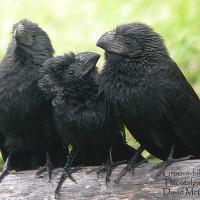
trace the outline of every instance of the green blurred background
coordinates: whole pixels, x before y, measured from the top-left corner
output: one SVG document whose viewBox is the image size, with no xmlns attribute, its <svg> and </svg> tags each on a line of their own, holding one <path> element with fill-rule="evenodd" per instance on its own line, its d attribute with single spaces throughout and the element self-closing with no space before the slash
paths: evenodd
<svg viewBox="0 0 200 200">
<path fill-rule="evenodd" d="M 112 29 L 117 25 L 137 21 L 144 22 L 150 25 L 163 36 L 172 58 L 176 61 L 199 95 L 200 95 L 200 7 L 200 0 L 153 0 L 77 0 L 58 0 L 54 1 L 46 0 L 0 0 L 0 60 L 1 60 L 6 51 L 11 35 L 12 25 L 20 19 L 26 18 L 38 23 L 49 35 L 56 51 L 56 55 L 71 51 L 78 52 L 87 50 L 97 52 L 103 55 L 103 51 L 95 46 L 96 40 L 105 32 Z M 128 134 L 128 139 L 131 145 L 137 146 L 138 144 L 131 140 Z M 103 56 L 97 65 L 101 67 L 103 63 Z M 149 156 L 146 152 L 144 156 Z"/>
</svg>

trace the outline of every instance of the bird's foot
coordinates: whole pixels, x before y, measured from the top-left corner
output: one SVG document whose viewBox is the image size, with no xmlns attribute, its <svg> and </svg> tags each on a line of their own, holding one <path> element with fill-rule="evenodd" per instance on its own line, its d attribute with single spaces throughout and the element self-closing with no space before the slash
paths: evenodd
<svg viewBox="0 0 200 200">
<path fill-rule="evenodd" d="M 118 175 L 116 179 L 114 181 L 116 184 L 119 183 L 119 182 L 124 175 L 128 172 L 131 172 L 133 174 L 136 167 L 137 167 L 147 162 L 145 159 L 137 163 L 133 162 L 132 161 L 132 160 L 129 161 L 126 167 L 124 167 Z"/>
<path fill-rule="evenodd" d="M 132 171 L 133 174 L 135 167 L 136 167 L 146 162 L 146 160 L 145 159 L 139 162 L 138 163 L 138 158 L 140 157 L 142 152 L 143 152 L 144 149 L 141 145 L 137 150 L 135 154 L 133 156 L 128 162 L 127 166 L 123 168 L 119 174 L 118 175 L 116 179 L 114 180 L 115 184 L 119 183 L 119 182 L 124 175 L 129 171 Z"/>
<path fill-rule="evenodd" d="M 172 147 L 169 154 L 167 159 L 164 162 L 160 163 L 152 168 L 154 169 L 152 170 L 157 170 L 155 174 L 153 175 L 152 179 L 154 180 L 158 180 L 158 178 L 165 170 L 168 166 L 175 162 L 178 162 L 188 160 L 194 158 L 194 157 L 195 156 L 191 155 L 185 157 L 179 158 L 173 158 L 174 146 L 172 146 Z"/>
<path fill-rule="evenodd" d="M 77 168 L 70 169 L 70 167 L 64 167 L 64 171 L 60 179 L 55 191 L 55 199 L 60 199 L 60 190 L 65 180 L 68 178 L 73 182 L 76 183 L 76 180 L 73 178 L 72 173 L 73 173 L 79 170 L 81 168 L 79 167 L 75 167 Z"/>
<path fill-rule="evenodd" d="M 106 176 L 105 180 L 106 184 L 107 185 L 110 180 L 110 177 L 112 173 L 112 170 L 119 165 L 127 163 L 127 160 L 117 162 L 113 163 L 115 162 L 111 162 L 113 161 L 109 159 L 106 163 L 107 164 L 105 164 L 97 169 L 97 176 L 99 179 L 99 175 L 102 173 L 105 173 L 106 171 Z"/>
<path fill-rule="evenodd" d="M 48 176 L 49 182 L 52 178 L 52 173 L 53 165 L 51 164 L 45 164 L 45 166 L 43 167 L 38 171 L 37 172 L 35 175 L 35 178 L 40 178 L 43 173 L 46 172 L 48 173 Z"/>
<path fill-rule="evenodd" d="M 46 154 L 46 162 L 45 166 L 39 169 L 35 176 L 35 178 L 37 178 L 41 177 L 41 173 L 42 174 L 45 172 L 49 173 L 48 174 L 49 183 L 52 177 L 52 173 L 53 165 L 51 162 L 48 152 Z"/>
<path fill-rule="evenodd" d="M 6 176 L 10 173 L 10 170 L 9 169 L 5 169 L 5 171 L 4 169 L 0 175 L 0 183 L 5 177 Z"/>
<path fill-rule="evenodd" d="M 6 169 L 5 170 L 4 169 L 0 175 L 0 184 L 1 182 L 4 178 L 6 176 L 10 174 L 14 174 L 12 175 L 16 174 L 16 170 L 12 170 Z"/>
</svg>

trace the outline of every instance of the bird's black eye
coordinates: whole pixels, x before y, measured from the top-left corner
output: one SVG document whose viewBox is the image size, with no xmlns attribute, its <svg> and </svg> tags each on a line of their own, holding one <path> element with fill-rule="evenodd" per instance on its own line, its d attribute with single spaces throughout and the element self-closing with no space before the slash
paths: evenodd
<svg viewBox="0 0 200 200">
<path fill-rule="evenodd" d="M 36 34 L 32 34 L 32 38 L 35 39 L 36 39 Z"/>
<path fill-rule="evenodd" d="M 84 64 L 82 63 L 84 62 L 80 61 L 79 60 L 78 65 L 82 66 Z"/>
<path fill-rule="evenodd" d="M 125 39 L 125 43 L 127 46 L 132 44 L 131 43 L 131 42 L 128 38 L 126 41 Z"/>
<path fill-rule="evenodd" d="M 68 74 L 71 75 L 75 74 L 74 73 L 74 71 L 73 70 L 69 70 Z"/>
</svg>

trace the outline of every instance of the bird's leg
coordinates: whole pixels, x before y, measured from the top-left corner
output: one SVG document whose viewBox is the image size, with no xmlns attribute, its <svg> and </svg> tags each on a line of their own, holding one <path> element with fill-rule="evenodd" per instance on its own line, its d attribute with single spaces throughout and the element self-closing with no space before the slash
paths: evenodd
<svg viewBox="0 0 200 200">
<path fill-rule="evenodd" d="M 71 170 L 71 166 L 77 155 L 79 151 L 79 149 L 73 147 L 69 155 L 68 161 L 66 163 L 64 167 L 64 170 L 62 175 L 60 179 L 56 189 L 55 192 L 55 198 L 58 199 L 60 195 L 60 190 L 63 184 L 66 179 L 67 178 L 72 179 L 70 180 L 74 182 L 75 184 L 76 182 L 76 181 L 71 174 L 79 170 L 81 168 L 76 168 Z"/>
<path fill-rule="evenodd" d="M 166 168 L 174 162 L 176 162 L 188 160 L 194 157 L 195 156 L 190 155 L 185 157 L 179 158 L 174 159 L 173 157 L 174 149 L 174 144 L 171 148 L 170 152 L 166 160 L 162 163 L 154 167 L 153 169 L 158 169 L 158 170 L 155 175 L 155 179 L 157 179 L 163 172 Z"/>
<path fill-rule="evenodd" d="M 52 177 L 52 173 L 53 165 L 50 159 L 50 157 L 48 151 L 46 153 L 46 163 L 44 167 L 43 167 L 36 173 L 35 177 L 37 178 L 43 173 L 47 171 L 49 180 L 50 181 Z"/>
<path fill-rule="evenodd" d="M 134 155 L 128 162 L 126 167 L 124 167 L 115 180 L 115 183 L 119 183 L 119 182 L 121 179 L 127 172 L 132 170 L 132 172 L 134 171 L 135 167 L 137 167 L 142 164 L 146 162 L 146 160 L 145 159 L 138 163 L 137 162 L 138 159 L 142 152 L 143 152 L 144 148 L 140 146 L 139 148 Z"/>
<path fill-rule="evenodd" d="M 6 175 L 8 175 L 11 169 L 10 162 L 11 158 L 11 154 L 13 153 L 10 152 L 3 167 L 2 173 L 0 175 L 0 182 L 3 180 Z"/>
<path fill-rule="evenodd" d="M 114 163 L 112 159 L 112 150 L 113 146 L 118 138 L 117 136 L 113 142 L 112 146 L 110 147 L 109 154 L 108 158 L 106 163 L 105 163 L 97 169 L 97 178 L 99 178 L 99 174 L 104 173 L 106 172 L 106 176 L 105 180 L 106 184 L 107 185 L 110 180 L 110 177 L 112 173 L 112 170 L 119 165 L 127 163 L 127 160 L 119 161 Z M 124 129 L 120 131 L 121 135 L 120 135 L 122 138 L 125 145 L 126 143 L 126 138 L 125 131 L 125 127 L 122 128 Z"/>
<path fill-rule="evenodd" d="M 107 186 L 107 184 L 110 180 L 110 177 L 112 173 L 112 170 L 119 165 L 127 163 L 127 160 L 116 162 L 114 163 L 112 159 L 112 145 L 109 152 L 109 154 L 106 164 L 105 164 L 99 168 L 97 170 L 97 177 L 99 177 L 99 174 L 102 173 L 106 172 L 106 176 L 105 180 L 106 184 Z"/>
</svg>

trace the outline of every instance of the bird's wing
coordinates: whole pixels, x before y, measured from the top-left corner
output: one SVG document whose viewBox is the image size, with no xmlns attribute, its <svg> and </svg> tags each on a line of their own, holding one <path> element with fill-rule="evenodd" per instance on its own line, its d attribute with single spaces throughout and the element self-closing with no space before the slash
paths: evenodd
<svg viewBox="0 0 200 200">
<path fill-rule="evenodd" d="M 169 120 L 177 134 L 180 138 L 192 151 L 196 153 L 195 155 L 200 156 L 200 102 L 199 98 L 178 67 L 173 61 L 167 61 L 162 63 L 159 69 L 157 86 L 159 85 L 157 93 L 159 99 L 160 107 L 161 111 L 165 117 Z"/>
</svg>

